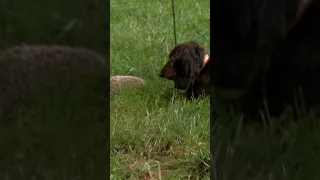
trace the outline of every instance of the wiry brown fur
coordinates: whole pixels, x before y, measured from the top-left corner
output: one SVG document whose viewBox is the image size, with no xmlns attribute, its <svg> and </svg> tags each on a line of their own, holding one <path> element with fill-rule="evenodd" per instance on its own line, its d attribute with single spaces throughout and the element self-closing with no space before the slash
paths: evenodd
<svg viewBox="0 0 320 180">
<path fill-rule="evenodd" d="M 185 94 L 187 98 L 191 98 L 192 96 L 196 98 L 203 93 L 208 93 L 210 81 L 210 60 L 202 70 L 201 70 L 204 60 L 204 58 L 207 53 L 204 47 L 200 44 L 196 42 L 188 42 L 179 44 L 172 49 L 169 55 L 169 60 L 163 68 L 160 73 L 160 77 L 168 79 L 173 80 L 175 84 L 175 88 L 183 90 L 186 90 L 186 94 Z"/>
<path fill-rule="evenodd" d="M 107 98 L 108 94 L 108 89 L 109 71 L 104 58 L 95 52 L 86 49 L 63 46 L 31 45 L 26 45 L 9 48 L 0 52 L 0 120 L 11 119 L 15 117 L 20 107 L 29 105 L 31 106 L 36 96 L 44 94 L 50 94 L 54 95 L 55 90 L 60 90 L 63 94 L 66 102 L 71 101 L 67 97 L 71 94 L 82 90 L 87 92 L 81 98 L 85 99 L 102 98 Z M 95 97 L 95 95 L 100 96 L 104 97 Z"/>
<path fill-rule="evenodd" d="M 280 115 L 284 108 L 285 104 L 289 104 L 300 109 L 302 104 L 307 106 L 305 107 L 310 107 L 314 105 L 320 105 L 320 96 L 318 95 L 320 91 L 320 85 L 319 81 L 320 73 L 320 38 L 318 35 L 320 31 L 320 28 L 317 23 L 320 15 L 320 0 L 314 0 L 305 10 L 300 19 L 288 34 L 287 39 L 277 55 L 272 59 L 270 67 L 266 75 L 266 95 L 270 97 L 275 97 L 272 99 L 268 98 L 269 111 L 273 114 Z M 299 89 L 303 91 L 299 93 Z"/>
<path fill-rule="evenodd" d="M 259 109 L 264 109 L 263 100 L 266 98 L 270 115 L 275 116 L 280 115 L 283 109 L 285 103 L 293 104 L 293 96 L 292 90 L 299 86 L 305 86 L 309 92 L 314 91 L 312 83 L 316 83 L 315 77 L 319 75 L 315 73 L 310 73 L 310 69 L 318 69 L 318 65 L 316 51 L 318 51 L 319 42 L 317 38 L 319 32 L 316 26 L 320 11 L 319 0 L 314 0 L 305 11 L 301 13 L 300 11 L 305 8 L 301 0 L 258 0 L 254 1 L 250 0 L 239 1 L 235 0 L 216 0 L 212 5 L 212 38 L 214 43 L 212 45 L 212 57 L 214 60 L 212 66 L 212 79 L 213 86 L 221 91 L 233 89 L 239 92 L 237 102 L 242 112 L 250 116 L 254 116 L 259 115 Z M 301 14 L 301 18 L 298 22 L 296 20 Z M 311 84 L 305 83 L 312 80 Z"/>
</svg>

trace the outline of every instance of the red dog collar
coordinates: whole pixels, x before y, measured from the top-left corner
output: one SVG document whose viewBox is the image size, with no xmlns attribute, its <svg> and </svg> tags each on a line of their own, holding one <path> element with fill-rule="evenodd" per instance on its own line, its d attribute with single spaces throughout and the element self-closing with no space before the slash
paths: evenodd
<svg viewBox="0 0 320 180">
<path fill-rule="evenodd" d="M 210 59 L 210 57 L 207 53 L 204 58 L 203 64 L 200 70 L 201 72 L 202 70 L 209 61 Z"/>
</svg>

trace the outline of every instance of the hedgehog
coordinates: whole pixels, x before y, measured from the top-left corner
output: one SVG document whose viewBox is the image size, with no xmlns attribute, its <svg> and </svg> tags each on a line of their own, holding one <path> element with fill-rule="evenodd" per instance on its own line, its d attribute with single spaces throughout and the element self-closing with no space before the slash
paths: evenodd
<svg viewBox="0 0 320 180">
<path fill-rule="evenodd" d="M 35 97 L 46 97 L 51 98 L 50 102 L 55 100 L 54 97 L 59 97 L 63 102 L 68 103 L 78 104 L 82 102 L 89 104 L 90 101 L 95 106 L 102 105 L 103 101 L 107 98 L 109 87 L 107 83 L 110 77 L 107 63 L 103 56 L 95 51 L 83 48 L 54 45 L 22 45 L 5 49 L 0 51 L 0 122 L 14 118 L 22 105 L 27 107 L 34 105 L 35 102 L 42 99 Z M 80 95 L 75 97 L 76 92 Z"/>
<path fill-rule="evenodd" d="M 110 96 L 111 100 L 118 96 L 122 90 L 129 88 L 137 87 L 141 86 L 145 86 L 146 84 L 145 80 L 142 79 L 138 77 L 132 76 L 123 76 L 117 75 L 119 76 L 114 76 L 110 78 Z"/>
</svg>

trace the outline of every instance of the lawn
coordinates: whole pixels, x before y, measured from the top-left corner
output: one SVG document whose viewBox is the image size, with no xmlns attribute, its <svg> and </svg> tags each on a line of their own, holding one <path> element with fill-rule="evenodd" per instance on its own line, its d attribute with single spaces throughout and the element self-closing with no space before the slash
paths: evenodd
<svg viewBox="0 0 320 180">
<path fill-rule="evenodd" d="M 147 83 L 146 87 L 123 91 L 120 96 L 111 102 L 110 107 L 110 163 L 111 179 L 209 179 L 209 169 L 210 153 L 209 149 L 210 135 L 210 103 L 208 98 L 204 97 L 194 101 L 187 101 L 177 94 L 172 82 L 162 79 L 158 75 L 161 69 L 166 62 L 169 52 L 174 45 L 174 39 L 171 1 L 146 1 L 134 0 L 130 1 L 120 0 L 110 0 L 110 65 L 111 76 L 118 75 L 132 75 L 145 79 Z M 209 0 L 175 0 L 175 8 L 177 39 L 178 43 L 194 40 L 203 44 L 210 51 L 210 13 Z"/>
<path fill-rule="evenodd" d="M 233 112 L 225 113 L 220 113 L 221 117 L 215 119 L 213 126 L 213 140 L 215 164 L 214 168 L 216 179 L 233 180 L 233 179 L 244 180 L 283 180 L 302 179 L 315 180 L 320 179 L 320 158 L 319 154 L 320 148 L 320 131 L 319 133 L 320 124 L 316 114 L 318 114 L 315 109 L 308 114 L 302 112 L 298 121 L 294 121 L 292 110 L 289 106 L 281 117 L 271 119 L 270 123 L 257 122 L 255 123 L 245 123 L 241 116 L 236 116 Z"/>
</svg>

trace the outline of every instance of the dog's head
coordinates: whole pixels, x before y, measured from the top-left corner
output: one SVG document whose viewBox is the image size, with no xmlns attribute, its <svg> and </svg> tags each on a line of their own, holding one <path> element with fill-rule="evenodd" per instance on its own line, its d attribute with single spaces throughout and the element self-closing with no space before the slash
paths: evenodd
<svg viewBox="0 0 320 180">
<path fill-rule="evenodd" d="M 175 88 L 179 89 L 184 90 L 188 89 L 193 83 L 195 79 L 200 73 L 202 69 L 205 65 L 209 58 L 204 47 L 196 42 L 185 42 L 187 43 L 182 43 L 178 45 L 173 48 L 169 55 L 169 60 L 163 68 L 160 73 L 160 77 L 175 81 Z"/>
</svg>

